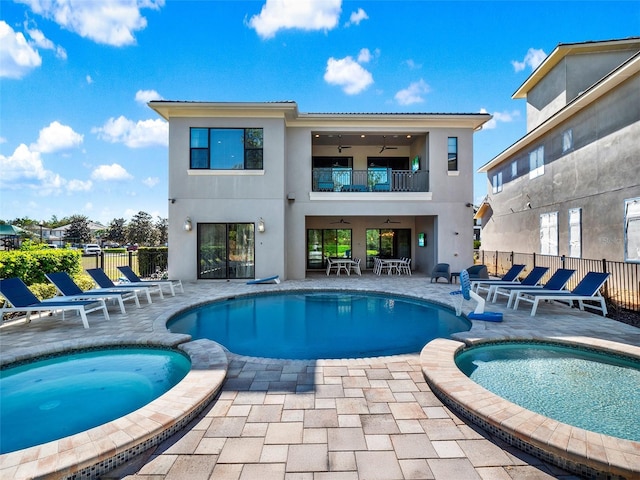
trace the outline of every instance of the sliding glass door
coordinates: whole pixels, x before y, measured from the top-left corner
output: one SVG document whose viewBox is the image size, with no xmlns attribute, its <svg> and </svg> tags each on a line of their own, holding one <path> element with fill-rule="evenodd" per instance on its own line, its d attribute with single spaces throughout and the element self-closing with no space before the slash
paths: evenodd
<svg viewBox="0 0 640 480">
<path fill-rule="evenodd" d="M 352 229 L 309 229 L 307 232 L 307 269 L 321 269 L 326 268 L 326 257 L 345 257 L 350 258 L 352 253 Z"/>
<path fill-rule="evenodd" d="M 367 245 L 367 253 L 366 264 L 367 268 L 373 268 L 375 257 L 386 258 L 409 258 L 411 255 L 411 229 L 367 229 L 366 233 Z"/>
<path fill-rule="evenodd" d="M 211 224 L 198 224 L 197 233 L 198 265 L 198 279 L 250 279 L 255 277 L 255 269 L 254 248 L 255 244 L 254 223 Z"/>
</svg>

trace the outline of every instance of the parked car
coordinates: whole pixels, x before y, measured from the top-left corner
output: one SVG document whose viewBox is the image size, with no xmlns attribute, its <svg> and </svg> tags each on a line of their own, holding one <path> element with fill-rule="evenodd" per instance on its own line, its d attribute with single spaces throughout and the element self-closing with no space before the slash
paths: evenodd
<svg viewBox="0 0 640 480">
<path fill-rule="evenodd" d="M 86 244 L 84 247 L 84 254 L 91 255 L 98 255 L 102 253 L 101 247 L 97 244 Z"/>
<path fill-rule="evenodd" d="M 138 244 L 130 244 L 126 245 L 126 250 L 129 251 L 134 251 L 138 250 L 139 247 Z"/>
</svg>

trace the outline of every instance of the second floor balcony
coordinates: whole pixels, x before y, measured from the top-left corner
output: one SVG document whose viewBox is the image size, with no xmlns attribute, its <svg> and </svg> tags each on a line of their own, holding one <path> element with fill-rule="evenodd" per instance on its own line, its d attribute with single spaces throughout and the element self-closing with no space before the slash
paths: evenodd
<svg viewBox="0 0 640 480">
<path fill-rule="evenodd" d="M 336 167 L 332 168 L 313 168 L 312 173 L 312 192 L 429 192 L 429 175 L 427 171 L 397 170 L 389 168 L 370 168 L 366 170 L 356 170 L 345 167 Z"/>
</svg>

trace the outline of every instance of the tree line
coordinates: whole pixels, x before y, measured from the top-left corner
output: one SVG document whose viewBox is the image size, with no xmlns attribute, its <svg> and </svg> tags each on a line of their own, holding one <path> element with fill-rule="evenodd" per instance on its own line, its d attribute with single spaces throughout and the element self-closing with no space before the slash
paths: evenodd
<svg viewBox="0 0 640 480">
<path fill-rule="evenodd" d="M 40 229 L 53 229 L 64 226 L 69 226 L 63 237 L 63 241 L 69 244 L 100 243 L 104 245 L 117 243 L 121 245 L 128 244 L 136 244 L 140 246 L 164 246 L 168 240 L 168 219 L 159 217 L 155 221 L 151 215 L 143 211 L 140 211 L 127 222 L 124 218 L 114 218 L 104 230 L 91 231 L 90 226 L 91 221 L 88 217 L 81 215 L 75 215 L 58 219 L 54 214 L 49 221 L 39 221 L 28 218 L 17 218 L 13 220 L 0 222 L 20 227 L 26 231 L 25 237 L 30 237 L 32 241 L 39 239 Z"/>
</svg>

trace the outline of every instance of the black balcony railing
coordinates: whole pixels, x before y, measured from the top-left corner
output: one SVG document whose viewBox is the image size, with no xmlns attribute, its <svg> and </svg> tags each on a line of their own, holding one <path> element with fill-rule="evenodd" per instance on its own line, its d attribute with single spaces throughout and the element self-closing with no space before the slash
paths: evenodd
<svg viewBox="0 0 640 480">
<path fill-rule="evenodd" d="M 365 170 L 355 170 L 344 167 L 337 167 L 333 168 L 314 168 L 312 174 L 312 191 L 317 192 L 429 192 L 429 176 L 427 171 L 395 170 L 388 168 L 373 168 Z"/>
</svg>

